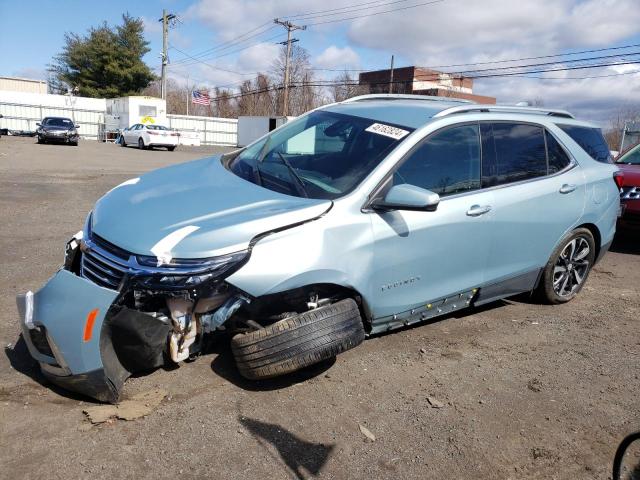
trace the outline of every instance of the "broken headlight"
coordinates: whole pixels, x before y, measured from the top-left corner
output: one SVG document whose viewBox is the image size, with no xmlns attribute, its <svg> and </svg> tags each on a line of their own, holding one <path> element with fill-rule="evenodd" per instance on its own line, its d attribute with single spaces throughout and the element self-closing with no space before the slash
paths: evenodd
<svg viewBox="0 0 640 480">
<path fill-rule="evenodd" d="M 138 284 L 149 288 L 160 289 L 188 289 L 199 285 L 211 280 L 221 280 L 240 268 L 248 257 L 248 251 L 241 251 L 216 257 L 201 259 L 173 259 L 168 263 L 163 263 L 161 267 L 157 267 L 158 259 L 154 256 L 147 256 L 137 255 L 136 259 L 142 270 L 140 276 L 136 275 Z"/>
</svg>

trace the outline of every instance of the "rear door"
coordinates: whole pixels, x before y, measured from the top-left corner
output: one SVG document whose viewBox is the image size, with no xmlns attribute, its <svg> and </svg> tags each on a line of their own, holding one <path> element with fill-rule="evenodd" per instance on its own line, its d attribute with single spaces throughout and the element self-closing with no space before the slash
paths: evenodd
<svg viewBox="0 0 640 480">
<path fill-rule="evenodd" d="M 528 289 L 527 282 L 535 283 L 538 273 L 548 260 L 552 251 L 565 232 L 573 226 L 583 212 L 585 197 L 585 182 L 583 173 L 557 139 L 542 126 L 530 123 L 502 122 L 482 122 L 481 127 L 483 155 L 483 184 L 492 187 L 493 197 L 492 239 L 485 279 L 486 284 L 490 284 L 515 278 L 519 280 L 513 284 L 514 291 Z"/>
</svg>

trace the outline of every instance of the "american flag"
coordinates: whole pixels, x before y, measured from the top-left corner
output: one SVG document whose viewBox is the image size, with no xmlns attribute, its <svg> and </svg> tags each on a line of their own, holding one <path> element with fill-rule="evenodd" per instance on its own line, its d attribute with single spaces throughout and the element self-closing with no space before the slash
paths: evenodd
<svg viewBox="0 0 640 480">
<path fill-rule="evenodd" d="M 210 98 L 208 92 L 204 91 L 193 91 L 192 94 L 192 103 L 195 104 L 206 105 L 210 105 Z"/>
</svg>

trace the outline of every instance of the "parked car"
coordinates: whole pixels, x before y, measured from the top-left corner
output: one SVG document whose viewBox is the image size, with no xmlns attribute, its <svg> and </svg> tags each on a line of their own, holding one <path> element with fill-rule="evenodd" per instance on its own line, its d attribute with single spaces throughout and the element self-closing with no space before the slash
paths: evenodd
<svg viewBox="0 0 640 480">
<path fill-rule="evenodd" d="M 136 124 L 122 132 L 120 144 L 124 147 L 128 145 L 136 145 L 140 149 L 149 149 L 155 147 L 165 147 L 170 151 L 174 151 L 179 142 L 179 133 L 164 126 L 158 125 Z"/>
<path fill-rule="evenodd" d="M 42 144 L 49 142 L 60 143 L 66 143 L 70 145 L 76 146 L 78 145 L 79 137 L 78 131 L 79 125 L 76 125 L 71 119 L 63 117 L 45 117 L 42 121 L 35 124 L 39 127 L 36 131 L 37 139 L 37 143 Z"/>
<path fill-rule="evenodd" d="M 640 143 L 617 158 L 616 163 L 623 174 L 623 181 L 620 195 L 621 201 L 621 216 L 619 220 L 619 227 L 627 229 L 640 229 Z"/>
<path fill-rule="evenodd" d="M 99 200 L 80 231 L 67 244 L 64 265 L 41 290 L 18 297 L 25 341 L 44 374 L 55 383 L 104 401 L 116 402 L 125 379 L 132 373 L 183 360 L 203 352 L 203 337 L 227 332 L 240 373 L 249 379 L 262 379 L 284 374 L 332 357 L 359 344 L 368 335 L 384 332 L 524 292 L 533 292 L 544 301 L 555 304 L 571 301 L 583 288 L 592 267 L 607 251 L 614 236 L 619 205 L 618 169 L 611 162 L 602 134 L 596 127 L 560 110 L 492 106 L 422 96 L 370 95 L 319 108 L 275 130 L 241 150 L 158 170 L 120 184 Z"/>
</svg>

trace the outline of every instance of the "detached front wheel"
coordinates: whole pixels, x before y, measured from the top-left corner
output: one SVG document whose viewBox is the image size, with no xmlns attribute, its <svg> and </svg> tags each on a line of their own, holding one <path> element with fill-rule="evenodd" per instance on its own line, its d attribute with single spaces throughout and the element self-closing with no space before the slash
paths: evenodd
<svg viewBox="0 0 640 480">
<path fill-rule="evenodd" d="M 577 295 L 584 285 L 595 260 L 595 241 L 592 233 L 587 228 L 578 228 L 565 236 L 553 252 L 544 270 L 539 288 L 540 297 L 549 303 L 556 304 L 565 303 L 571 300 Z"/>
<path fill-rule="evenodd" d="M 346 299 L 339 302 L 302 313 L 279 321 L 262 329 L 234 336 L 231 341 L 232 350 L 240 373 L 247 379 L 266 379 L 286 374 L 331 358 L 362 343 L 365 334 L 359 309 L 354 299 Z"/>
</svg>

